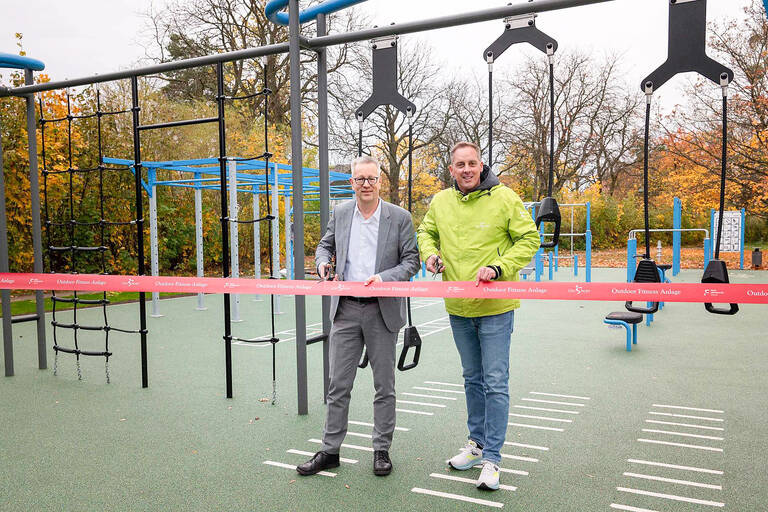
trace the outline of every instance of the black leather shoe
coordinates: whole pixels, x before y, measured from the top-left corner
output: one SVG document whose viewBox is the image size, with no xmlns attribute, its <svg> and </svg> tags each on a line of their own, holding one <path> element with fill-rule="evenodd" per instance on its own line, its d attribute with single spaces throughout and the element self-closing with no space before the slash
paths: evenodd
<svg viewBox="0 0 768 512">
<path fill-rule="evenodd" d="M 387 450 L 376 450 L 374 453 L 373 470 L 374 474 L 378 476 L 385 476 L 390 474 L 393 467 Z"/>
<path fill-rule="evenodd" d="M 339 454 L 330 454 L 321 450 L 315 454 L 310 460 L 296 467 L 296 469 L 299 474 L 305 476 L 312 475 L 327 469 L 339 467 Z"/>
</svg>

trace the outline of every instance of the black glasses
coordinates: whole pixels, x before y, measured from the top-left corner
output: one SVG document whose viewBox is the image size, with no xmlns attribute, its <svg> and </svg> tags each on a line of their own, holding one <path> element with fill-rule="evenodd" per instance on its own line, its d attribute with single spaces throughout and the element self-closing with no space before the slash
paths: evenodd
<svg viewBox="0 0 768 512">
<path fill-rule="evenodd" d="M 353 179 L 357 185 L 362 186 L 364 185 L 366 181 L 371 185 L 375 185 L 378 181 L 380 177 L 355 177 Z"/>
</svg>

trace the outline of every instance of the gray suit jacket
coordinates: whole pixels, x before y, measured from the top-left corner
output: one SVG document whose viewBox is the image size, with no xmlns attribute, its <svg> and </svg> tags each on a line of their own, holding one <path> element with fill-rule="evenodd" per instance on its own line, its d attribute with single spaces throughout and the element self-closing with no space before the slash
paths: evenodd
<svg viewBox="0 0 768 512">
<path fill-rule="evenodd" d="M 382 199 L 375 267 L 375 274 L 379 275 L 383 281 L 407 281 L 417 273 L 420 267 L 420 263 L 411 214 L 407 211 Z M 317 246 L 315 257 L 316 268 L 321 264 L 330 262 L 332 255 L 336 254 L 337 272 L 340 280 L 344 280 L 343 270 L 346 262 L 353 215 L 357 202 L 353 199 L 337 206 L 331 214 L 325 234 Z M 405 325 L 407 316 L 405 299 L 394 297 L 379 297 L 378 301 L 385 324 L 390 331 L 396 332 Z M 335 317 L 339 301 L 339 296 L 332 296 L 330 316 L 332 321 Z"/>
</svg>

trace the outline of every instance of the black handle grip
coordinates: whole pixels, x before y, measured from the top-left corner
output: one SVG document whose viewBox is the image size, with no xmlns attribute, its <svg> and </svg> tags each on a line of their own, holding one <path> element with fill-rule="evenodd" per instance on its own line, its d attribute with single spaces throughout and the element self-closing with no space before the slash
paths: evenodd
<svg viewBox="0 0 768 512">
<path fill-rule="evenodd" d="M 361 368 L 365 368 L 368 366 L 369 360 L 368 355 L 366 349 L 363 354 L 361 361 L 358 363 L 358 367 Z"/>
<path fill-rule="evenodd" d="M 414 368 L 418 365 L 421 351 L 421 339 L 416 327 L 409 324 L 404 330 L 403 346 L 397 366 L 399 371 L 406 371 Z M 415 349 L 412 362 L 406 365 L 407 354 L 410 348 L 414 348 Z"/>
<path fill-rule="evenodd" d="M 625 301 L 625 307 L 628 311 L 637 313 L 646 314 L 653 314 L 657 312 L 659 307 L 659 302 L 653 302 L 650 307 L 643 307 L 633 306 L 633 301 Z"/>
<path fill-rule="evenodd" d="M 729 308 L 720 308 L 716 307 L 711 303 L 705 303 L 705 307 L 706 311 L 714 314 L 727 315 L 735 315 L 739 310 L 739 304 L 730 303 Z"/>
</svg>

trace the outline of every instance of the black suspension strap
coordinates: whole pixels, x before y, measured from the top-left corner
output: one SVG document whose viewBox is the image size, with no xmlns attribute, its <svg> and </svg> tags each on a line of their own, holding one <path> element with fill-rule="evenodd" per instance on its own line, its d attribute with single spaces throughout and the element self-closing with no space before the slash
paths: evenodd
<svg viewBox="0 0 768 512">
<path fill-rule="evenodd" d="M 405 115 L 408 122 L 408 136 L 409 140 L 408 155 L 408 211 L 412 212 L 412 165 L 413 143 L 413 117 L 417 111 L 415 105 L 399 93 L 397 83 L 398 72 L 397 61 L 397 46 L 398 36 L 394 35 L 371 40 L 371 47 L 373 51 L 373 79 L 372 94 L 355 113 L 359 125 L 358 156 L 362 156 L 363 144 L 363 127 L 365 119 L 378 107 L 388 105 L 395 108 Z M 414 368 L 418 365 L 421 348 L 421 340 L 416 327 L 412 325 L 411 299 L 406 297 L 408 324 L 404 331 L 404 344 L 398 362 L 398 370 L 404 371 Z M 368 355 L 365 351 L 358 366 L 364 369 L 369 363 Z M 410 348 L 414 348 L 414 356 L 411 363 L 406 363 L 407 355 Z"/>
<path fill-rule="evenodd" d="M 103 162 L 103 117 L 129 113 L 129 109 L 109 111 L 102 110 L 100 90 L 96 89 L 96 112 L 74 115 L 71 94 L 66 90 L 67 115 L 60 118 L 46 118 L 46 109 L 42 94 L 38 99 L 40 118 L 44 223 L 46 235 L 48 271 L 52 273 L 65 272 L 76 275 L 81 267 L 80 260 L 93 264 L 93 259 L 88 256 L 96 254 L 100 274 L 108 274 L 106 255 L 107 247 L 107 227 L 133 225 L 136 221 L 110 221 L 106 220 L 104 186 L 105 171 L 115 171 L 130 172 L 130 168 L 106 167 Z M 52 291 L 52 321 L 55 357 L 54 362 L 54 375 L 58 375 L 59 353 L 73 354 L 75 358 L 78 381 L 83 379 L 80 356 L 105 357 L 105 375 L 107 384 L 111 382 L 109 360 L 113 354 L 110 349 L 110 335 L 111 331 L 138 334 L 139 330 L 122 329 L 110 325 L 107 310 L 109 303 L 106 292 L 98 299 L 85 299 L 73 290 L 73 295 L 68 297 L 60 296 Z M 96 118 L 96 141 L 97 165 L 90 167 L 76 166 L 72 141 L 73 121 Z M 66 170 L 48 161 L 46 127 L 52 124 L 66 122 L 67 152 Z M 82 186 L 81 195 L 86 196 L 88 181 L 85 177 L 93 172 L 98 174 L 98 220 L 93 220 L 93 213 L 75 210 L 75 188 L 76 182 Z M 51 176 L 66 176 L 66 205 L 67 217 L 60 221 L 52 221 L 49 189 Z M 78 320 L 78 313 L 81 306 L 100 306 L 102 310 L 103 325 L 93 325 L 81 324 Z M 95 351 L 82 348 L 82 332 L 104 332 L 104 349 Z M 99 245 L 94 246 L 78 243 L 87 235 L 81 235 L 82 227 L 91 232 L 96 226 Z M 72 330 L 72 346 L 63 346 L 60 342 L 60 329 Z M 72 320 L 67 322 L 60 319 L 60 304 L 71 305 Z"/>
<path fill-rule="evenodd" d="M 532 14 L 510 17 L 504 20 L 506 31 L 484 51 L 484 58 L 488 64 L 489 74 L 488 82 L 489 98 L 489 130 L 488 165 L 492 167 L 493 163 L 493 130 L 494 126 L 493 109 L 493 62 L 506 50 L 513 45 L 521 43 L 528 43 L 547 55 L 549 63 L 550 128 L 549 173 L 547 196 L 541 200 L 536 215 L 535 222 L 538 229 L 542 223 L 553 223 L 552 241 L 540 243 L 542 248 L 552 248 L 558 246 L 561 226 L 561 216 L 558 204 L 553 195 L 554 169 L 554 143 L 555 133 L 554 129 L 555 107 L 554 82 L 554 55 L 558 46 L 557 42 L 537 28 L 535 22 L 536 14 Z"/>
<path fill-rule="evenodd" d="M 643 259 L 639 262 L 634 282 L 660 282 L 660 276 L 655 263 L 650 257 L 650 242 L 648 200 L 648 159 L 650 108 L 652 94 L 673 77 L 680 73 L 693 71 L 721 86 L 723 93 L 723 137 L 719 224 L 715 259 L 710 261 L 702 278 L 702 283 L 729 283 L 725 261 L 719 260 L 719 247 L 723 213 L 727 162 L 727 89 L 734 76 L 733 71 L 707 56 L 706 51 L 706 14 L 707 0 L 670 0 L 669 11 L 668 59 L 643 81 L 641 87 L 647 96 L 644 153 L 644 203 L 646 250 Z M 738 312 L 738 304 L 730 304 L 728 308 L 716 308 L 710 302 L 704 305 L 709 313 L 732 315 Z M 652 303 L 651 308 L 633 308 L 630 301 L 626 305 L 628 310 L 643 313 L 654 313 L 658 308 L 658 303 Z"/>
</svg>

